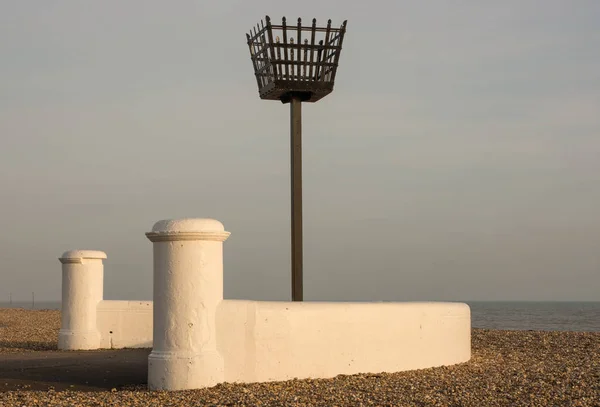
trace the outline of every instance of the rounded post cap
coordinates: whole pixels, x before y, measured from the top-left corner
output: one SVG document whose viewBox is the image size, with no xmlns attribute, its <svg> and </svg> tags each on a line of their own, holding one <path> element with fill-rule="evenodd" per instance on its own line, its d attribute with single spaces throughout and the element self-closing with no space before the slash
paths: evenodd
<svg viewBox="0 0 600 407">
<path fill-rule="evenodd" d="M 101 251 L 89 250 L 70 250 L 63 253 L 59 260 L 63 263 L 80 263 L 84 259 L 107 259 L 107 254 Z"/>
<path fill-rule="evenodd" d="M 205 218 L 184 218 L 180 219 L 173 219 L 161 220 L 155 223 L 151 231 L 145 234 L 151 242 L 164 241 L 191 240 L 205 240 L 224 241 L 229 237 L 230 233 L 225 231 L 223 224 L 215 219 Z"/>
</svg>

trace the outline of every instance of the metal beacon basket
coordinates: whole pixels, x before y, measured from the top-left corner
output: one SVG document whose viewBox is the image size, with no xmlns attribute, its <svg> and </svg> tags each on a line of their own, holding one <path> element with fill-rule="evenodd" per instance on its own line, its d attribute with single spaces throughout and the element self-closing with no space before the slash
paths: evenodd
<svg viewBox="0 0 600 407">
<path fill-rule="evenodd" d="M 266 16 L 266 24 L 262 21 L 246 35 L 259 93 L 261 100 L 277 100 L 290 105 L 291 197 L 291 257 L 292 301 L 303 301 L 303 257 L 302 184 L 302 102 L 316 102 L 333 91 L 334 83 L 346 28 L 347 20 L 338 28 L 332 28 L 330 19 L 325 27 L 317 27 L 315 18 L 310 27 L 303 27 L 299 17 L 296 26 L 288 26 L 284 16 L 281 25 L 272 25 L 270 18 Z"/>
<path fill-rule="evenodd" d="M 269 16 L 265 16 L 266 24 L 262 21 L 246 35 L 258 87 L 260 98 L 267 100 L 279 100 L 286 104 L 291 97 L 295 96 L 306 102 L 316 102 L 333 91 L 335 78 L 342 47 L 347 21 L 344 21 L 340 28 L 332 28 L 330 19 L 325 27 L 317 27 L 315 18 L 310 26 L 302 26 L 301 18 L 298 18 L 296 26 L 288 26 L 284 16 L 281 25 L 273 25 Z"/>
</svg>

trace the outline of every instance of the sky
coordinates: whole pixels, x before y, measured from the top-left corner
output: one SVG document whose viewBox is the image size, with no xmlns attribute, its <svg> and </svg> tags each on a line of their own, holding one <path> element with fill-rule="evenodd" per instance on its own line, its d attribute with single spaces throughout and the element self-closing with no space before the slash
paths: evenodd
<svg viewBox="0 0 600 407">
<path fill-rule="evenodd" d="M 152 245 L 145 236 L 157 220 L 186 217 L 215 218 L 232 234 L 224 246 L 225 298 L 261 300 L 290 300 L 290 254 L 289 105 L 260 100 L 244 34 L 267 14 L 275 21 L 317 18 L 319 23 L 348 21 L 334 92 L 316 104 L 303 103 L 304 295 L 307 301 L 600 301 L 600 2 L 595 0 L 571 2 L 550 0 L 470 1 L 227 1 L 219 2 L 142 0 L 89 2 L 59 0 L 18 1 L 0 0 L 0 301 L 29 299 L 58 300 L 61 294 L 61 268 L 58 258 L 67 249 L 105 250 L 105 299 L 152 300 Z"/>
</svg>

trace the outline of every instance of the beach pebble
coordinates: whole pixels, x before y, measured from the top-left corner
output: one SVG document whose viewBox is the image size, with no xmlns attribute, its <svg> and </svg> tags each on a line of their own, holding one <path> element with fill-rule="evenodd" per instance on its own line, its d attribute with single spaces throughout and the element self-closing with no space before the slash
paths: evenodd
<svg viewBox="0 0 600 407">
<path fill-rule="evenodd" d="M 39 392 L 25 389 L 6 391 L 0 386 L 0 406 L 274 406 L 474 406 L 600 406 L 600 333 L 509 331 L 472 329 L 472 359 L 465 364 L 397 373 L 369 373 L 354 375 L 342 375 L 329 379 L 314 379 L 252 384 L 236 384 L 224 383 L 208 389 L 172 392 L 150 392 L 143 386 L 131 386 L 98 392 L 79 392 L 75 390 Z M 56 350 L 60 316 L 58 311 L 37 311 L 0 309 L 0 352 L 15 352 L 47 350 Z"/>
</svg>

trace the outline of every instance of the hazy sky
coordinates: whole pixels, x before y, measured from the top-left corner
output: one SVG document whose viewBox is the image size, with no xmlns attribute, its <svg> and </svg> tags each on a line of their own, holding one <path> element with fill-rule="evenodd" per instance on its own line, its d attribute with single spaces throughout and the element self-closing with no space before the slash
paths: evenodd
<svg viewBox="0 0 600 407">
<path fill-rule="evenodd" d="M 259 99 L 244 34 L 267 13 L 273 20 L 316 17 L 322 24 L 330 17 L 336 26 L 349 20 L 334 92 L 317 104 L 303 104 L 305 268 L 305 300 L 600 300 L 600 1 L 586 1 L 282 1 L 16 1 L 0 0 L 0 292 L 0 301 L 31 298 L 60 299 L 61 266 L 57 258 L 67 249 L 105 250 L 105 299 L 152 299 L 152 245 L 144 235 L 160 218 L 205 217 L 219 219 L 232 234 L 225 244 L 225 297 L 284 301 L 290 298 L 289 239 L 289 105 Z"/>
</svg>

